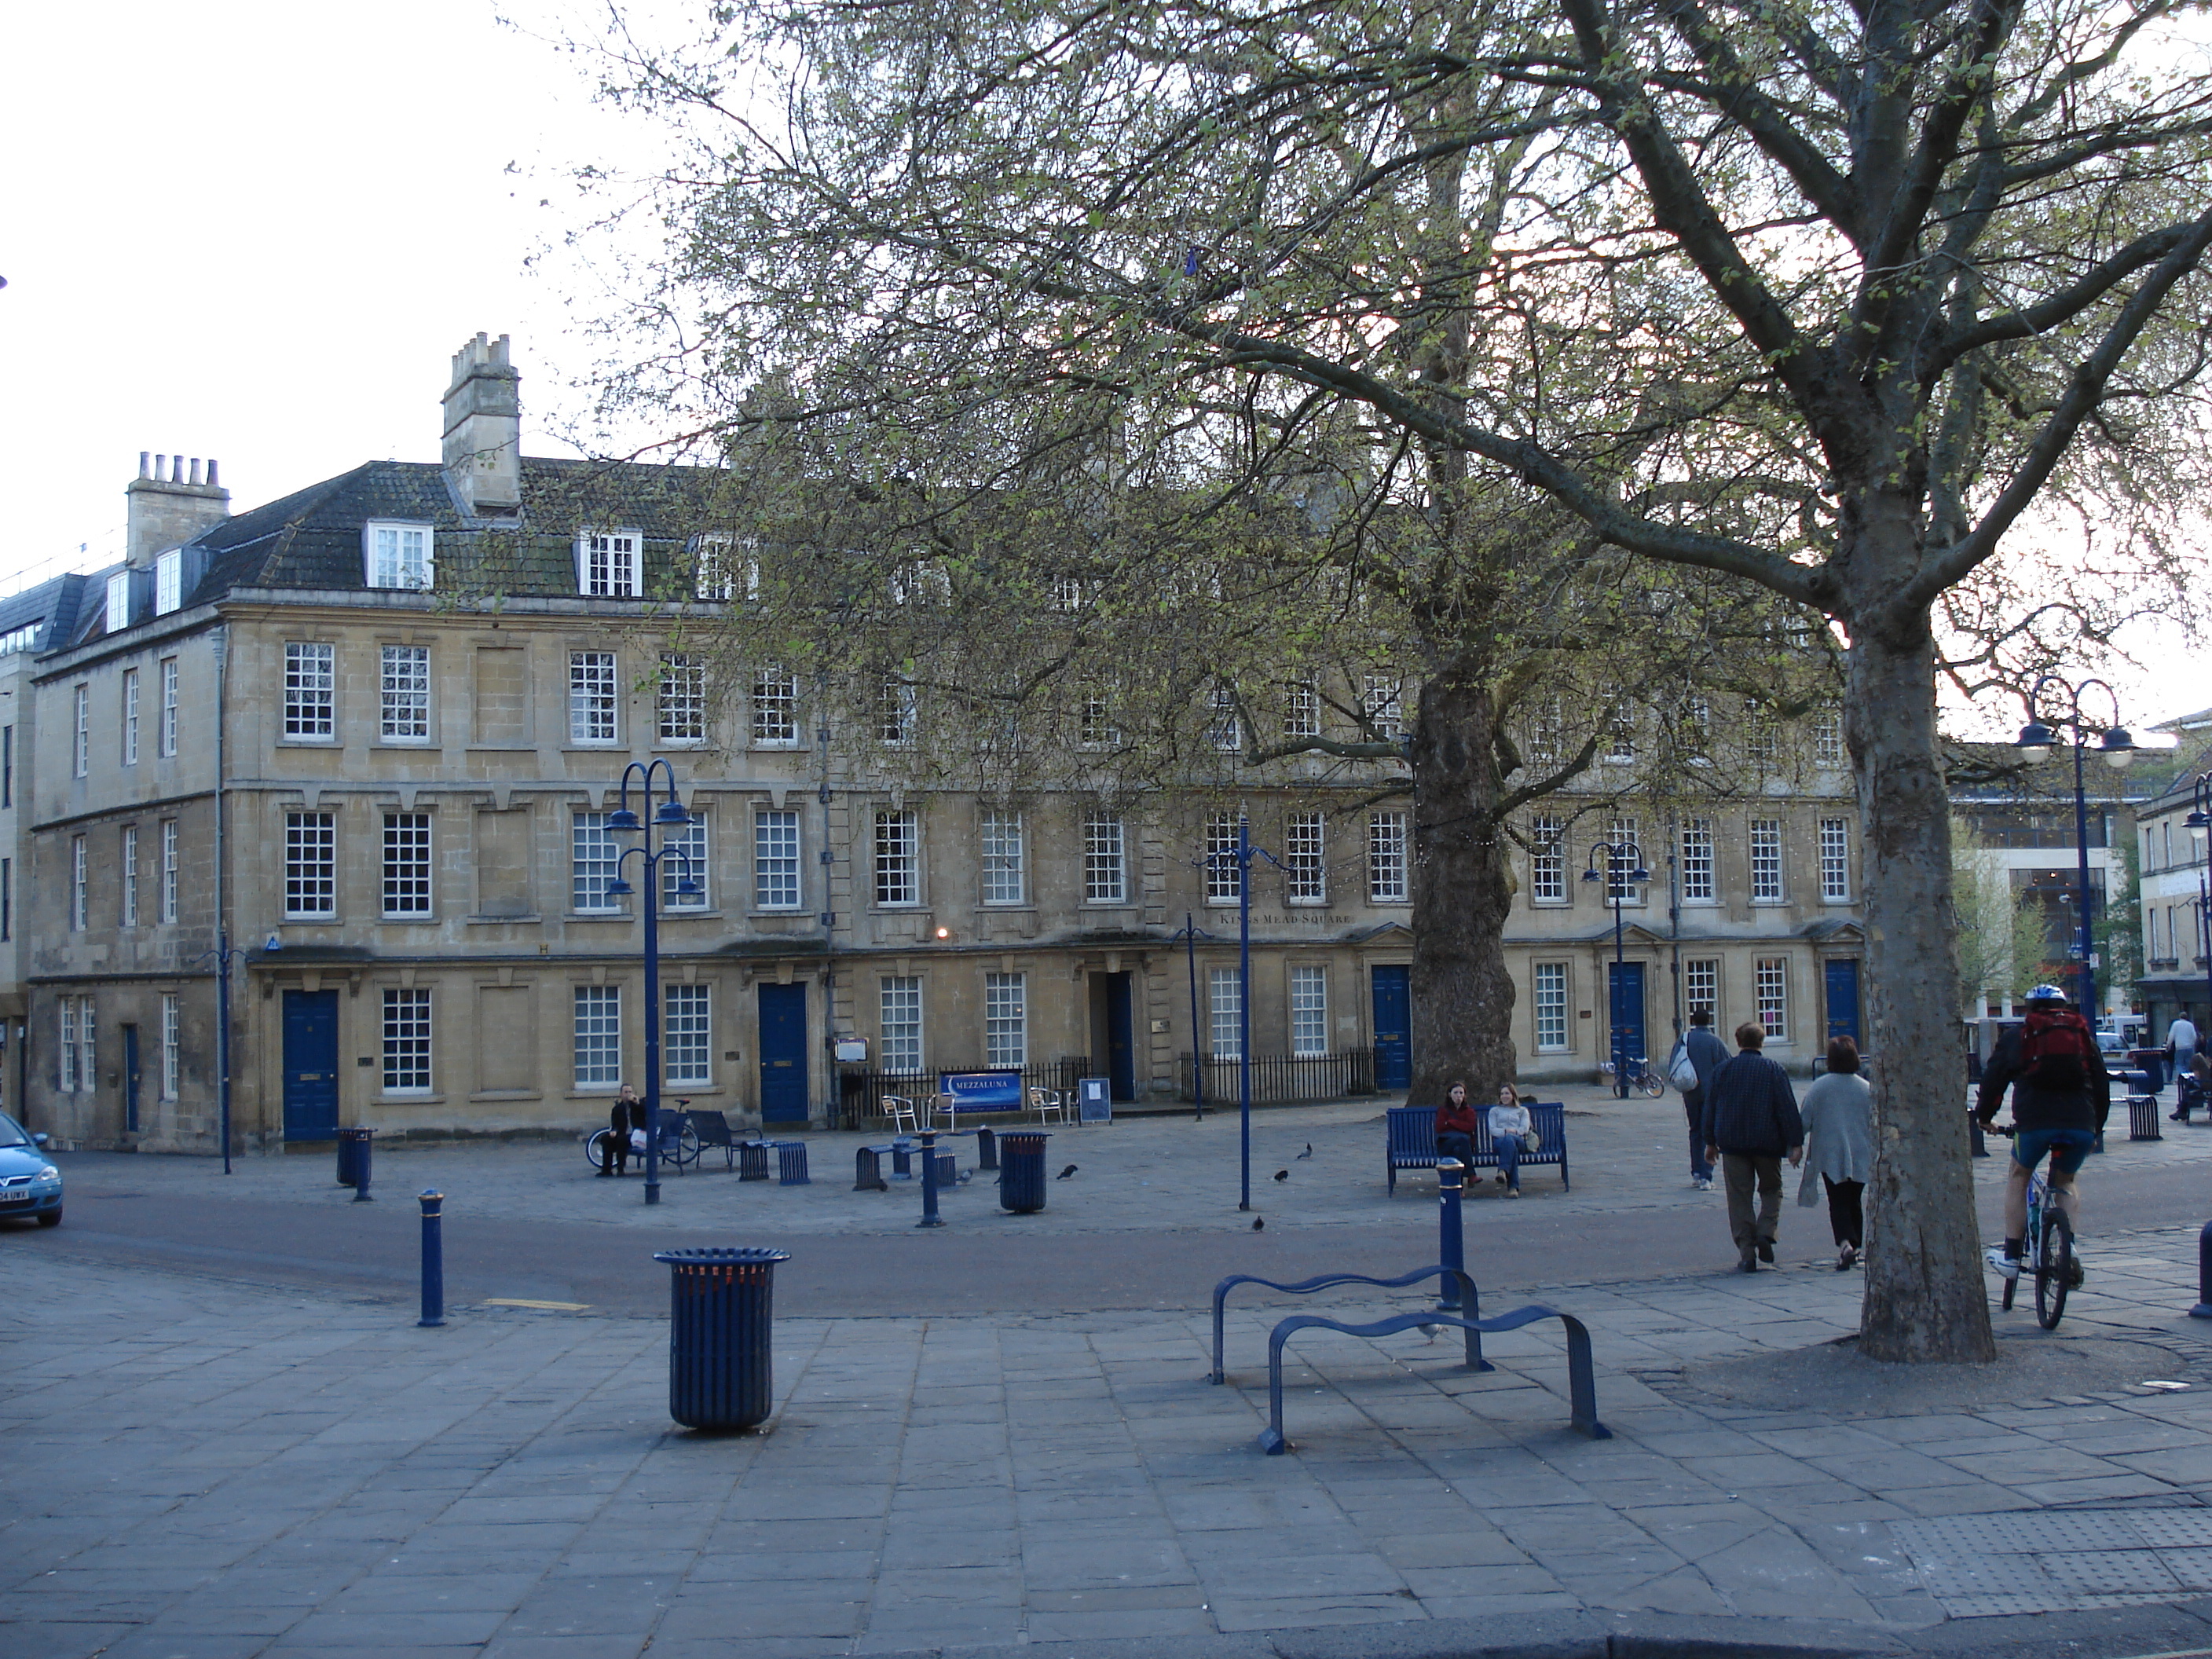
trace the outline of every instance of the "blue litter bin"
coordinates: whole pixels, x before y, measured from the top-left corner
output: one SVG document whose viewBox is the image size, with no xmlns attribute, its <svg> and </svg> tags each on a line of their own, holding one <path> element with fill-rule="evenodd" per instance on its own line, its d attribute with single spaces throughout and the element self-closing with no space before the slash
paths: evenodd
<svg viewBox="0 0 2212 1659">
<path fill-rule="evenodd" d="M 337 1184 L 357 1188 L 362 1185 L 373 1156 L 371 1144 L 374 1130 L 368 1127 L 347 1127 L 337 1130 Z"/>
<path fill-rule="evenodd" d="M 1027 1213 L 1040 1211 L 1046 1206 L 1046 1144 L 1049 1137 L 1048 1132 L 1031 1130 L 1009 1130 L 998 1134 L 1001 1168 L 1000 1186 L 1001 1207 L 1012 1213 Z"/>
<path fill-rule="evenodd" d="M 775 1265 L 791 1257 L 787 1252 L 762 1248 L 693 1248 L 656 1253 L 653 1259 L 672 1266 L 669 1394 L 671 1418 L 689 1428 L 734 1431 L 756 1426 L 770 1416 L 772 1400 L 772 1295 Z"/>
</svg>

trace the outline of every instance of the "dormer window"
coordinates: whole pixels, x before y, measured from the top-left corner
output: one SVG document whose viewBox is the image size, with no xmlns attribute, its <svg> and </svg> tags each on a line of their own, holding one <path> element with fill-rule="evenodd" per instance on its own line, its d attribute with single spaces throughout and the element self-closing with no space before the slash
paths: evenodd
<svg viewBox="0 0 2212 1659">
<path fill-rule="evenodd" d="M 130 625 L 130 600 L 131 573 L 127 570 L 111 574 L 106 580 L 104 631 L 110 635 L 122 631 Z"/>
<path fill-rule="evenodd" d="M 599 598 L 634 598 L 639 595 L 641 537 L 636 532 L 619 532 L 602 534 L 587 534 L 579 539 L 578 556 L 580 591 L 584 596 Z"/>
<path fill-rule="evenodd" d="M 428 525 L 370 521 L 364 526 L 365 585 L 370 588 L 424 592 L 434 586 L 433 530 Z"/>
<path fill-rule="evenodd" d="M 173 549 L 159 555 L 155 561 L 155 615 L 167 615 L 180 608 L 182 603 L 181 566 L 181 550 Z"/>
<path fill-rule="evenodd" d="M 750 600 L 758 597 L 759 569 L 757 542 L 749 538 L 740 541 L 726 533 L 710 532 L 693 537 L 690 548 L 693 562 L 695 597 L 700 600 L 726 602 L 741 599 Z"/>
</svg>

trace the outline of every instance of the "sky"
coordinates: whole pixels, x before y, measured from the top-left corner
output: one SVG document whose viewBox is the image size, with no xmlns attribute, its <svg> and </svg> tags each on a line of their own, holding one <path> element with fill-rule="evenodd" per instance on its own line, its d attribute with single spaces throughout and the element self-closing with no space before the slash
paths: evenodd
<svg viewBox="0 0 2212 1659">
<path fill-rule="evenodd" d="M 238 511 L 377 458 L 435 460 L 451 355 L 477 331 L 511 335 L 522 374 L 526 453 L 574 453 L 557 435 L 587 428 L 594 348 L 583 326 L 605 301 L 559 242 L 584 211 L 564 182 L 577 162 L 633 166 L 651 158 L 652 139 L 593 100 L 580 61 L 554 47 L 559 0 L 514 0 L 525 28 L 503 27 L 484 0 L 389 0 L 374 9 L 217 0 L 191 9 L 112 0 L 108 4 L 25 8 L 12 15 L 0 88 L 0 468 L 12 507 L 0 540 L 0 592 L 27 579 L 112 562 L 140 451 L 217 459 Z M 2170 629 L 2124 641 L 2146 666 L 2105 665 L 2136 727 L 2212 705 L 2211 624 L 2189 637 Z M 2014 710 L 1983 709 L 1971 723 L 1989 731 L 2017 722 Z"/>
</svg>

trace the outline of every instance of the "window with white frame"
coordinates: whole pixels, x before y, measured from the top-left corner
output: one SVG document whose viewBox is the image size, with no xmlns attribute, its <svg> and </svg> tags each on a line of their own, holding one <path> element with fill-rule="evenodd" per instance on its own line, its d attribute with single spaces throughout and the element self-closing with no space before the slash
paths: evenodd
<svg viewBox="0 0 2212 1659">
<path fill-rule="evenodd" d="M 621 896 L 606 890 L 618 874 L 622 848 L 606 826 L 608 815 L 604 811 L 576 811 L 572 815 L 572 909 L 577 913 L 605 914 L 621 910 Z"/>
<path fill-rule="evenodd" d="M 1717 902 L 1715 862 L 1715 846 L 1712 820 L 1703 817 L 1684 819 L 1680 829 L 1680 879 L 1681 901 L 1686 904 L 1711 904 Z"/>
<path fill-rule="evenodd" d="M 582 536 L 579 546 L 580 591 L 586 597 L 633 598 L 640 593 L 641 537 L 633 531 Z"/>
<path fill-rule="evenodd" d="M 573 1071 L 574 1085 L 580 1088 L 614 1087 L 620 1083 L 622 1075 L 622 1032 L 621 987 L 609 985 L 573 986 Z"/>
<path fill-rule="evenodd" d="M 920 902 L 919 875 L 918 815 L 914 809 L 878 811 L 874 816 L 874 853 L 876 904 L 885 908 L 917 906 Z"/>
<path fill-rule="evenodd" d="M 1778 726 L 1771 710 L 1755 700 L 1747 700 L 1744 713 L 1744 750 L 1747 762 L 1754 767 L 1765 768 L 1773 766 L 1779 757 Z"/>
<path fill-rule="evenodd" d="M 1716 1022 L 1719 1019 L 1718 988 L 1720 981 L 1720 963 L 1717 958 L 1686 958 L 1683 964 L 1683 990 L 1686 1006 L 1692 1015 L 1701 1008 L 1711 1013 Z"/>
<path fill-rule="evenodd" d="M 1323 905 L 1327 899 L 1323 814 L 1318 811 L 1293 811 L 1286 817 L 1284 864 L 1286 902 L 1295 905 Z"/>
<path fill-rule="evenodd" d="M 383 821 L 381 892 L 383 914 L 387 917 L 424 917 L 433 911 L 431 815 L 427 812 L 386 812 Z"/>
<path fill-rule="evenodd" d="M 1210 1054 L 1216 1059 L 1239 1059 L 1242 1055 L 1243 982 L 1238 969 L 1216 967 L 1208 969 Z"/>
<path fill-rule="evenodd" d="M 1087 596 L 1086 585 L 1080 578 L 1063 576 L 1054 580 L 1051 588 L 1051 609 L 1060 613 L 1073 613 L 1082 609 Z"/>
<path fill-rule="evenodd" d="M 1024 826 L 1020 811 L 985 811 L 981 816 L 980 844 L 981 871 L 981 902 L 986 904 L 1019 905 L 1025 901 Z"/>
<path fill-rule="evenodd" d="M 82 835 L 71 838 L 70 887 L 68 906 L 69 925 L 71 931 L 83 931 L 87 926 L 88 864 L 87 838 Z"/>
<path fill-rule="evenodd" d="M 167 615 L 180 608 L 182 604 L 181 565 L 181 550 L 170 550 L 157 556 L 155 562 L 155 615 Z"/>
<path fill-rule="evenodd" d="M 180 999 L 179 994 L 165 993 L 160 998 L 160 1089 L 161 1100 L 173 1101 L 179 1099 L 180 1081 Z"/>
<path fill-rule="evenodd" d="M 125 670 L 122 678 L 122 764 L 136 765 L 139 757 L 139 723 L 141 686 L 141 673 L 137 668 Z"/>
<path fill-rule="evenodd" d="M 1538 1053 L 1560 1053 L 1567 1050 L 1569 1030 L 1567 1015 L 1568 963 L 1562 962 L 1540 962 L 1533 964 L 1534 1045 Z"/>
<path fill-rule="evenodd" d="M 1291 968 L 1290 992 L 1291 1036 L 1291 1052 L 1294 1056 L 1310 1057 L 1326 1054 L 1328 1048 L 1327 980 L 1327 967 L 1301 965 Z"/>
<path fill-rule="evenodd" d="M 710 985 L 676 984 L 663 987 L 664 1035 L 662 1050 L 665 1084 L 672 1086 L 705 1086 L 711 1084 L 712 1020 Z"/>
<path fill-rule="evenodd" d="M 385 644 L 380 650 L 380 739 L 386 742 L 407 743 L 426 742 L 429 738 L 429 651 L 427 646 Z"/>
<path fill-rule="evenodd" d="M 1768 1041 L 1779 1043 L 1788 1042 L 1788 987 L 1787 958 L 1761 957 L 1755 960 L 1756 1020 L 1765 1030 Z"/>
<path fill-rule="evenodd" d="M 1531 823 L 1529 860 L 1531 902 L 1535 903 L 1564 903 L 1569 902 L 1564 840 L 1565 824 L 1557 817 L 1538 816 Z"/>
<path fill-rule="evenodd" d="M 1378 738 L 1388 741 L 1398 739 L 1402 734 L 1402 683 L 1397 676 L 1370 674 L 1366 676 L 1362 698 L 1362 712 Z"/>
<path fill-rule="evenodd" d="M 119 925 L 125 927 L 136 927 L 139 921 L 137 887 L 138 863 L 138 828 L 135 823 L 122 827 L 120 837 Z"/>
<path fill-rule="evenodd" d="M 779 668 L 761 669 L 755 676 L 751 694 L 751 744 L 758 748 L 793 748 L 799 744 L 797 677 Z"/>
<path fill-rule="evenodd" d="M 1368 850 L 1369 901 L 1370 904 L 1401 904 L 1409 902 L 1407 814 L 1401 811 L 1382 811 L 1371 814 L 1369 820 Z"/>
<path fill-rule="evenodd" d="M 1606 886 L 1607 903 L 1617 900 L 1626 904 L 1642 904 L 1644 897 L 1641 887 L 1629 878 L 1638 866 L 1642 856 L 1636 819 L 1616 817 L 1609 824 L 1607 839 L 1616 850 L 1608 855 Z"/>
<path fill-rule="evenodd" d="M 759 575 L 757 544 L 750 540 L 741 542 L 726 533 L 711 532 L 694 537 L 690 546 L 693 562 L 695 596 L 701 600 L 726 602 L 738 598 L 751 599 L 757 596 Z"/>
<path fill-rule="evenodd" d="M 432 993 L 429 988 L 386 987 L 382 992 L 382 1034 L 381 1069 L 382 1091 L 386 1094 L 427 1094 L 432 1090 Z"/>
<path fill-rule="evenodd" d="M 1318 738 L 1322 734 L 1321 709 L 1317 689 L 1312 682 L 1302 680 L 1289 683 L 1284 689 L 1283 737 L 1289 740 Z"/>
<path fill-rule="evenodd" d="M 1218 751 L 1233 754 L 1243 748 L 1243 725 L 1237 708 L 1237 700 L 1234 687 L 1218 684 L 1211 690 L 1209 719 L 1206 732 L 1206 741 Z"/>
<path fill-rule="evenodd" d="M 326 919 L 336 915 L 336 813 L 326 811 L 292 811 L 286 813 L 284 915 L 292 919 Z"/>
<path fill-rule="evenodd" d="M 1209 813 L 1205 828 L 1205 876 L 1206 902 L 1210 904 L 1233 904 L 1238 902 L 1242 891 L 1238 824 L 1236 815 L 1225 812 Z"/>
<path fill-rule="evenodd" d="M 919 975 L 883 976 L 880 985 L 880 1026 L 879 1060 L 882 1072 L 896 1076 L 915 1076 L 922 1073 L 922 985 Z"/>
<path fill-rule="evenodd" d="M 90 1091 L 97 1089 L 97 1047 L 95 1033 L 95 1005 L 93 996 L 85 995 L 78 998 L 80 1079 L 82 1090 Z"/>
<path fill-rule="evenodd" d="M 1079 715 L 1079 743 L 1086 749 L 1104 749 L 1120 744 L 1123 735 L 1114 720 L 1109 689 L 1096 681 L 1087 682 L 1081 687 Z"/>
<path fill-rule="evenodd" d="M 434 586 L 433 530 L 428 526 L 370 521 L 364 526 L 366 585 L 371 588 L 425 592 Z"/>
<path fill-rule="evenodd" d="M 1636 757 L 1635 717 L 1632 709 L 1616 710 L 1611 717 L 1604 743 L 1602 758 L 1607 763 L 1620 764 L 1632 763 Z"/>
<path fill-rule="evenodd" d="M 985 1063 L 993 1067 L 1019 1067 L 1026 1066 L 1026 974 L 992 972 L 985 975 Z"/>
<path fill-rule="evenodd" d="M 285 645 L 283 730 L 285 738 L 295 740 L 329 740 L 334 737 L 334 646 L 327 642 L 288 641 Z"/>
<path fill-rule="evenodd" d="M 609 744 L 617 738 L 617 660 L 613 652 L 575 651 L 569 654 L 569 734 L 572 744 Z"/>
<path fill-rule="evenodd" d="M 1850 894 L 1847 820 L 1840 818 L 1823 818 L 1819 824 L 1819 848 L 1821 896 L 1824 902 L 1838 902 L 1849 901 Z"/>
<path fill-rule="evenodd" d="M 1119 815 L 1095 811 L 1086 813 L 1084 823 L 1085 894 L 1086 903 L 1120 904 L 1127 901 L 1127 890 L 1124 823 Z"/>
<path fill-rule="evenodd" d="M 906 746 L 913 742 L 916 734 L 917 693 L 914 686 L 896 674 L 884 674 L 878 686 L 877 738 L 884 746 Z"/>
<path fill-rule="evenodd" d="M 698 744 L 706 738 L 706 665 L 703 659 L 691 654 L 669 653 L 659 658 L 657 707 L 659 739 L 665 744 Z"/>
<path fill-rule="evenodd" d="M 1823 769 L 1839 769 L 1845 764 L 1847 758 L 1841 711 L 1834 707 L 1824 707 L 1815 713 L 1813 723 L 1814 759 L 1815 766 Z"/>
<path fill-rule="evenodd" d="M 161 704 L 158 753 L 162 757 L 168 757 L 177 755 L 179 733 L 179 673 L 178 659 L 169 658 L 160 661 Z"/>
<path fill-rule="evenodd" d="M 88 686 L 81 684 L 74 688 L 74 703 L 72 743 L 72 776 L 84 778 L 88 773 L 89 742 L 89 706 Z"/>
<path fill-rule="evenodd" d="M 1565 716 L 1562 704 L 1556 699 L 1540 700 L 1530 708 L 1526 723 L 1525 761 L 1534 765 L 1552 766 L 1557 765 L 1565 757 Z"/>
<path fill-rule="evenodd" d="M 690 824 L 665 835 L 661 840 L 662 859 L 658 867 L 661 883 L 660 906 L 665 912 L 705 909 L 710 907 L 709 823 L 705 815 L 694 806 Z M 688 894 L 678 890 L 688 877 L 697 890 Z"/>
<path fill-rule="evenodd" d="M 179 919 L 179 827 L 178 820 L 172 818 L 161 821 L 161 868 L 158 920 L 164 924 L 174 924 Z"/>
<path fill-rule="evenodd" d="M 57 998 L 58 1029 L 58 1066 L 57 1085 L 61 1093 L 72 1093 L 77 1091 L 79 1070 L 77 999 L 70 995 Z"/>
<path fill-rule="evenodd" d="M 1751 898 L 1754 903 L 1783 902 L 1782 822 L 1770 818 L 1753 818 L 1749 824 Z"/>
<path fill-rule="evenodd" d="M 127 570 L 111 574 L 106 580 L 103 629 L 108 635 L 124 630 L 130 625 L 130 595 L 131 573 Z"/>
<path fill-rule="evenodd" d="M 754 821 L 754 904 L 761 910 L 793 910 L 802 905 L 799 815 L 796 810 L 757 810 Z"/>
</svg>

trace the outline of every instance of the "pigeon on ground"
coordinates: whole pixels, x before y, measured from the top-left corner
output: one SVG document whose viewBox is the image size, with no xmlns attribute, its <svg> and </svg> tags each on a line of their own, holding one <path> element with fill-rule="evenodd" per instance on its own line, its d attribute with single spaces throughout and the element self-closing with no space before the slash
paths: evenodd
<svg viewBox="0 0 2212 1659">
<path fill-rule="evenodd" d="M 1313 1158 L 1314 1150 L 1311 1143 L 1307 1143 L 1304 1151 L 1296 1156 L 1295 1161 Z"/>
<path fill-rule="evenodd" d="M 1054 1177 L 1057 1180 L 1066 1180 L 1076 1174 L 1078 1170 L 1078 1165 L 1071 1163 Z"/>
<path fill-rule="evenodd" d="M 1287 1169 L 1277 1170 L 1273 1178 L 1279 1182 L 1287 1180 L 1289 1174 Z"/>
<path fill-rule="evenodd" d="M 1263 1218 L 1255 1217 L 1252 1224 L 1252 1231 L 1264 1231 L 1265 1224 Z"/>
<path fill-rule="evenodd" d="M 957 1184 L 963 1185 L 968 1184 L 972 1180 L 974 1170 L 963 1170 L 957 1176 Z"/>
</svg>

